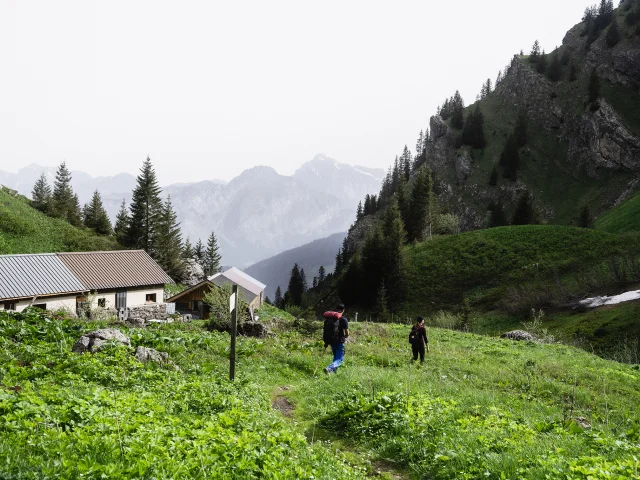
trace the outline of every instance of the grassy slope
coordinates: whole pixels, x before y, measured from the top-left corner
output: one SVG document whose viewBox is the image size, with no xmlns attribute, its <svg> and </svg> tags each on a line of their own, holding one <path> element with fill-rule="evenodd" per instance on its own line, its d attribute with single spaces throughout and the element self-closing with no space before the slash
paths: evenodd
<svg viewBox="0 0 640 480">
<path fill-rule="evenodd" d="M 597 218 L 596 223 L 596 228 L 605 232 L 617 234 L 631 232 L 640 232 L 640 191 L 634 195 L 634 196 Z"/>
<path fill-rule="evenodd" d="M 336 377 L 313 376 L 314 370 L 330 361 L 319 357 L 319 332 L 310 337 L 286 330 L 266 340 L 239 338 L 238 380 L 232 386 L 226 381 L 228 335 L 203 331 L 199 323 L 124 330 L 134 343 L 167 351 L 181 370 L 138 364 L 126 348 L 113 348 L 94 356 L 70 354 L 70 346 L 91 324 L 28 318 L 17 321 L 0 316 L 0 457 L 0 478 L 76 477 L 143 478 L 310 478 L 363 478 L 375 469 L 393 473 L 398 478 L 574 478 L 602 478 L 604 470 L 633 477 L 633 455 L 639 456 L 640 373 L 636 367 L 609 362 L 571 347 L 512 342 L 439 329 L 429 329 L 431 350 L 423 369 L 408 365 L 407 326 L 354 323 L 345 364 Z M 297 422 L 284 421 L 271 407 L 269 398 Z M 584 430 L 575 418 L 582 418 L 592 426 Z M 261 316 L 281 315 L 273 309 Z"/>
<path fill-rule="evenodd" d="M 453 236 L 442 237 L 407 248 L 410 268 L 408 280 L 406 311 L 432 311 L 443 308 L 459 307 L 464 297 L 470 297 L 476 303 L 483 304 L 495 302 L 511 287 L 540 279 L 555 277 L 598 263 L 609 257 L 628 251 L 639 252 L 637 236 L 619 237 L 598 231 L 573 227 L 529 225 L 497 228 L 470 232 Z"/>
<path fill-rule="evenodd" d="M 111 238 L 98 236 L 90 230 L 73 227 L 68 222 L 49 217 L 31 207 L 23 196 L 14 195 L 4 188 L 0 188 L 0 254 L 33 253 L 72 251 L 107 250 L 118 248 L 118 244 Z"/>
</svg>

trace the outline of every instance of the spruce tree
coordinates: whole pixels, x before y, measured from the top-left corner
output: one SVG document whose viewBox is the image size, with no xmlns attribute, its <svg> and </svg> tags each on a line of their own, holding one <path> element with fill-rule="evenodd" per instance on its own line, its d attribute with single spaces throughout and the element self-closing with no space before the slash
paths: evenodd
<svg viewBox="0 0 640 480">
<path fill-rule="evenodd" d="M 608 29 L 605 39 L 607 47 L 611 48 L 618 44 L 620 40 L 620 35 L 616 20 L 614 19 Z"/>
<path fill-rule="evenodd" d="M 193 259 L 194 255 L 194 252 L 193 247 L 190 241 L 189 237 L 187 237 L 183 247 L 182 255 L 185 260 Z"/>
<path fill-rule="evenodd" d="M 202 241 L 199 238 L 198 241 L 195 246 L 194 249 L 194 259 L 200 266 L 204 266 L 205 255 L 204 248 Z"/>
<path fill-rule="evenodd" d="M 589 103 L 594 103 L 600 96 L 600 83 L 598 75 L 595 67 L 591 73 L 589 80 L 588 93 L 589 99 Z"/>
<path fill-rule="evenodd" d="M 160 188 L 158 184 L 157 178 L 149 157 L 147 157 L 137 178 L 137 183 L 132 196 L 132 202 L 130 206 L 130 216 L 131 220 L 127 234 L 132 247 L 142 249 L 148 252 L 154 259 L 156 255 L 158 217 L 162 210 L 162 202 L 160 198 Z"/>
<path fill-rule="evenodd" d="M 403 151 L 403 152 L 400 158 L 401 162 L 402 175 L 405 182 L 409 181 L 411 172 L 411 168 L 412 158 L 411 153 L 406 144 Z"/>
<path fill-rule="evenodd" d="M 410 221 L 407 229 L 408 233 L 408 241 L 412 242 L 416 240 L 421 241 L 424 237 L 425 233 L 432 221 L 432 212 L 434 200 L 433 191 L 433 186 L 431 174 L 431 170 L 422 166 L 419 170 L 413 185 L 410 196 Z"/>
<path fill-rule="evenodd" d="M 174 279 L 179 280 L 184 276 L 185 270 L 185 265 L 182 253 L 183 249 L 181 232 L 177 220 L 177 216 L 172 206 L 170 195 L 161 206 L 161 210 L 157 218 L 155 227 L 157 236 L 155 251 L 156 259 L 159 264 L 168 275 Z"/>
<path fill-rule="evenodd" d="M 76 227 L 83 227 L 82 215 L 82 211 L 80 206 L 80 202 L 77 194 L 73 194 L 71 203 L 70 208 L 67 214 L 67 218 L 70 224 Z"/>
<path fill-rule="evenodd" d="M 304 286 L 302 277 L 297 262 L 292 269 L 290 276 L 289 284 L 287 292 L 289 294 L 289 298 L 292 305 L 300 306 L 302 303 L 302 298 L 304 291 Z"/>
<path fill-rule="evenodd" d="M 384 235 L 380 226 L 376 225 L 368 231 L 363 244 L 361 256 L 362 280 L 362 289 L 363 295 L 361 299 L 362 303 L 368 306 L 371 306 L 380 283 L 384 277 L 386 265 L 385 260 L 387 256 L 384 243 Z"/>
<path fill-rule="evenodd" d="M 409 224 L 411 216 L 409 197 L 407 185 L 406 183 L 401 183 L 396 194 L 397 201 L 403 223 L 405 226 Z"/>
<path fill-rule="evenodd" d="M 387 291 L 385 287 L 384 281 L 382 281 L 376 293 L 376 298 L 374 307 L 373 312 L 378 322 L 388 322 L 389 318 L 388 307 Z"/>
<path fill-rule="evenodd" d="M 207 246 L 204 255 L 204 259 L 203 268 L 206 276 L 210 276 L 215 274 L 220 268 L 221 256 L 219 252 L 219 248 L 216 237 L 213 231 L 208 238 L 207 242 Z"/>
<path fill-rule="evenodd" d="M 360 220 L 362 219 L 364 215 L 363 210 L 362 201 L 360 201 L 357 208 L 356 216 L 356 220 Z"/>
<path fill-rule="evenodd" d="M 384 264 L 383 277 L 385 280 L 390 302 L 395 306 L 401 301 L 403 293 L 403 283 L 405 272 L 405 263 L 403 247 L 406 240 L 406 234 L 398 206 L 396 201 L 392 201 L 387 208 L 383 219 L 384 251 Z"/>
<path fill-rule="evenodd" d="M 538 40 L 535 40 L 530 53 L 530 61 L 535 64 L 538 60 L 540 55 L 540 46 Z"/>
<path fill-rule="evenodd" d="M 314 276 L 313 279 L 312 283 L 312 287 L 313 289 L 317 288 L 318 284 L 318 280 L 317 276 Z"/>
<path fill-rule="evenodd" d="M 75 221 L 75 203 L 74 194 L 71 185 L 71 175 L 64 160 L 57 169 L 51 201 L 51 212 L 53 216 L 67 220 L 71 223 L 72 217 Z"/>
<path fill-rule="evenodd" d="M 490 175 L 489 181 L 489 185 L 492 186 L 496 186 L 497 184 L 498 178 L 498 174 L 497 167 L 494 165 Z"/>
<path fill-rule="evenodd" d="M 275 292 L 274 301 L 274 305 L 278 308 L 282 309 L 284 305 L 282 294 L 280 285 L 278 286 Z"/>
<path fill-rule="evenodd" d="M 588 205 L 584 205 L 581 209 L 577 222 L 577 226 L 583 228 L 594 228 L 594 220 L 592 216 Z"/>
<path fill-rule="evenodd" d="M 32 201 L 31 203 L 33 207 L 43 212 L 48 213 L 51 211 L 51 204 L 52 196 L 51 189 L 43 172 L 34 185 L 32 192 Z"/>
<path fill-rule="evenodd" d="M 319 284 L 324 282 L 326 278 L 326 274 L 324 266 L 320 266 L 319 268 L 318 275 L 318 280 Z"/>
<path fill-rule="evenodd" d="M 103 206 L 99 192 L 96 189 L 89 204 L 85 205 L 83 213 L 84 224 L 85 226 L 94 230 L 101 235 L 108 235 L 112 233 L 111 223 L 110 222 L 107 214 Z"/>
<path fill-rule="evenodd" d="M 451 116 L 451 124 L 453 128 L 457 129 L 461 129 L 464 124 L 464 119 L 463 115 L 464 103 L 459 91 L 456 92 L 453 98 L 453 106 Z"/>
<path fill-rule="evenodd" d="M 306 276 L 306 274 L 303 267 L 300 271 L 301 282 L 303 290 L 303 293 L 306 293 L 308 290 L 308 282 Z"/>
<path fill-rule="evenodd" d="M 541 74 L 545 74 L 545 73 L 547 69 L 547 57 L 544 51 L 540 54 L 540 55 L 537 61 L 536 71 Z"/>
<path fill-rule="evenodd" d="M 127 233 L 129 229 L 130 218 L 128 212 L 125 201 L 123 198 L 120 209 L 116 217 L 116 221 L 114 227 L 114 232 L 117 242 L 124 246 L 129 246 L 131 245 L 127 237 Z"/>
<path fill-rule="evenodd" d="M 513 215 L 511 223 L 513 225 L 526 225 L 539 223 L 536 214 L 532 198 L 529 192 L 525 190 L 520 197 Z"/>
<path fill-rule="evenodd" d="M 341 249 L 339 249 L 337 254 L 336 255 L 335 261 L 334 274 L 337 275 L 342 271 L 342 253 Z"/>
</svg>

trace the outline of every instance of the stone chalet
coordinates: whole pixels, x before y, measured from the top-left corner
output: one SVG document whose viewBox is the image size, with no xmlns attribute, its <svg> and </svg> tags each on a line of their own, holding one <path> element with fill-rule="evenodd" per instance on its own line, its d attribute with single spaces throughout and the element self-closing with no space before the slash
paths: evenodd
<svg viewBox="0 0 640 480">
<path fill-rule="evenodd" d="M 153 259 L 143 250 L 115 251 L 9 255 L 0 255 L 0 310 L 20 311 L 29 306 L 50 310 L 64 309 L 69 312 L 76 313 L 83 307 L 101 307 L 116 310 L 154 304 L 163 305 L 164 285 L 173 281 Z"/>
</svg>

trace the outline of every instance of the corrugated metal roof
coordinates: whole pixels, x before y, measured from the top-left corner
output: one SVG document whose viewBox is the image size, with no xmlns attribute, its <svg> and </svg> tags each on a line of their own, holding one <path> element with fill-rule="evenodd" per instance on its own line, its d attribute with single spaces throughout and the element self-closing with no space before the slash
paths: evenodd
<svg viewBox="0 0 640 480">
<path fill-rule="evenodd" d="M 59 258 L 80 280 L 85 287 L 90 290 L 135 287 L 175 283 L 150 256 L 143 250 L 126 250 L 122 251 L 88 252 L 58 253 Z"/>
<path fill-rule="evenodd" d="M 244 288 L 257 296 L 266 288 L 266 286 L 254 278 L 243 272 L 235 267 L 232 267 L 226 271 L 208 278 L 211 280 L 217 279 L 221 276 L 226 277 L 230 281 Z"/>
<path fill-rule="evenodd" d="M 251 303 L 259 294 L 254 293 L 251 291 L 236 283 L 238 287 L 239 298 L 246 303 Z M 210 282 L 221 287 L 227 285 L 231 285 L 235 283 L 231 280 L 227 278 L 223 275 L 216 276 L 216 277 L 210 280 Z"/>
<path fill-rule="evenodd" d="M 39 295 L 49 295 L 87 291 L 80 281 L 59 258 L 56 254 L 27 254 L 25 255 L 0 255 L 0 299 L 12 299 L 33 297 Z"/>
</svg>

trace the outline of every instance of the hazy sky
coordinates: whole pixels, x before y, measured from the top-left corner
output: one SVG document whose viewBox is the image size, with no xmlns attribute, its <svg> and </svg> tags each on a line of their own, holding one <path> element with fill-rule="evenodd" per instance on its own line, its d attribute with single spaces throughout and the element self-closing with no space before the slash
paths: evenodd
<svg viewBox="0 0 640 480">
<path fill-rule="evenodd" d="M 286 175 L 321 151 L 342 162 L 386 168 L 407 142 L 413 149 L 418 132 L 426 127 L 438 104 L 459 89 L 467 103 L 472 103 L 486 77 L 494 78 L 520 48 L 528 51 L 536 38 L 547 51 L 560 44 L 566 31 L 580 20 L 588 0 L 539 0 L 527 2 L 501 0 L 413 1 L 303 1 L 154 1 L 139 0 L 19 1 L 3 0 L 0 4 L 0 170 L 14 171 L 33 162 L 54 166 L 65 158 L 69 167 L 101 176 L 125 171 L 135 174 L 148 153 L 163 184 L 209 178 L 229 179 L 253 165 L 267 164 Z"/>
</svg>

